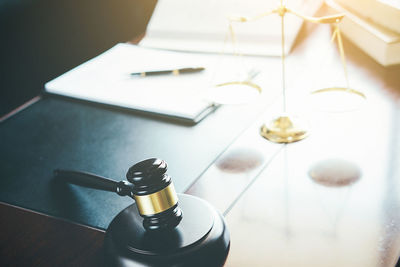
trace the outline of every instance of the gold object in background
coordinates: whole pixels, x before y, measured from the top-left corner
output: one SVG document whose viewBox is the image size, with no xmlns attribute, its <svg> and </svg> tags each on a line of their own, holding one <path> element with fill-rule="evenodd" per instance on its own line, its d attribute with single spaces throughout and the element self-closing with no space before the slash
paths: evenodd
<svg viewBox="0 0 400 267">
<path fill-rule="evenodd" d="M 286 13 L 290 13 L 312 23 L 327 24 L 335 24 L 335 28 L 332 39 L 337 38 L 343 67 L 347 84 L 347 88 L 346 92 L 353 93 L 364 96 L 363 94 L 350 88 L 349 86 L 347 70 L 343 46 L 339 28 L 338 28 L 337 24 L 343 19 L 344 15 L 340 14 L 320 17 L 314 17 L 306 16 L 288 8 L 284 5 L 282 0 L 281 0 L 279 6 L 275 9 L 263 13 L 254 17 L 249 18 L 244 16 L 232 17 L 229 18 L 229 23 L 233 41 L 235 41 L 233 33 L 232 22 L 237 22 L 241 23 L 260 19 L 271 14 L 278 14 L 281 18 L 281 42 L 282 82 L 283 106 L 283 114 L 286 114 L 286 106 L 285 61 L 284 46 L 285 48 L 284 25 L 284 18 Z M 265 138 L 273 142 L 282 143 L 290 143 L 304 139 L 307 135 L 307 128 L 305 124 L 299 124 L 298 119 L 286 115 L 282 115 L 272 121 L 272 122 L 262 125 L 260 134 Z M 341 88 L 332 88 L 329 90 L 336 90 L 343 91 Z M 315 92 L 325 92 L 326 88 Z"/>
<path fill-rule="evenodd" d="M 310 94 L 317 95 L 321 93 L 336 93 L 342 94 L 342 97 L 346 97 L 346 94 L 351 94 L 351 96 L 362 97 L 357 100 L 365 100 L 366 96 L 361 92 L 351 88 L 350 86 L 347 67 L 346 60 L 343 43 L 340 30 L 338 24 L 340 20 L 336 20 L 334 24 L 334 28 L 331 40 L 333 42 L 336 38 L 344 74 L 346 83 L 346 88 L 340 87 L 334 87 L 324 88 L 315 90 Z M 355 101 L 353 100 L 351 104 L 351 108 L 348 104 L 346 107 L 341 107 L 337 110 L 334 109 L 330 111 L 344 111 L 356 109 L 359 101 Z"/>
<path fill-rule="evenodd" d="M 262 92 L 262 87 L 252 81 L 261 71 L 253 69 L 246 71 L 243 72 L 247 74 L 247 77 L 244 79 L 239 79 L 235 77 L 233 81 L 231 80 L 227 82 L 220 82 L 216 83 L 210 92 L 209 97 L 214 104 L 242 104 L 247 103 L 255 99 L 253 97 L 258 97 Z M 220 53 L 220 55 L 224 54 L 225 47 L 226 43 L 230 37 L 233 47 L 233 54 L 236 58 L 241 59 L 242 55 L 238 48 L 237 43 L 236 35 L 233 28 L 232 22 L 233 20 L 229 19 L 229 23 L 228 27 L 229 31 L 225 37 L 223 50 Z M 234 18 L 244 22 L 246 18 Z M 242 63 L 241 68 L 245 69 Z"/>
<path fill-rule="evenodd" d="M 306 123 L 302 123 L 294 117 L 281 116 L 271 121 L 269 124 L 264 124 L 261 128 L 261 135 L 265 138 L 273 142 L 280 143 L 290 143 L 298 141 L 306 138 L 308 134 L 307 127 Z"/>
</svg>

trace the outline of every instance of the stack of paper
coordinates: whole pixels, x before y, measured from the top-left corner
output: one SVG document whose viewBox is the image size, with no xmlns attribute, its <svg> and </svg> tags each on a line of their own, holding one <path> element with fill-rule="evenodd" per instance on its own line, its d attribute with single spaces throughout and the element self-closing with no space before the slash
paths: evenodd
<svg viewBox="0 0 400 267">
<path fill-rule="evenodd" d="M 339 4 L 348 10 L 352 13 L 364 19 L 382 26 L 394 32 L 400 33 L 400 1 L 396 0 L 334 0 Z"/>
<path fill-rule="evenodd" d="M 327 4 L 336 12 L 344 13 L 345 16 L 339 26 L 344 35 L 365 52 L 373 58 L 379 63 L 384 66 L 400 64 L 400 33 L 394 31 L 372 21 L 368 17 L 364 18 L 357 13 L 368 12 L 365 14 L 370 14 L 374 13 L 376 17 L 380 16 L 384 19 L 387 15 L 388 22 L 392 17 L 392 21 L 400 24 L 400 17 L 396 19 L 395 13 L 396 14 L 400 15 L 400 11 L 395 7 L 392 8 L 392 13 L 388 12 L 379 14 L 379 8 L 374 9 L 368 8 L 363 8 L 362 4 L 356 13 L 332 0 L 327 0 Z M 353 3 L 354 1 L 349 1 L 349 3 Z"/>
</svg>

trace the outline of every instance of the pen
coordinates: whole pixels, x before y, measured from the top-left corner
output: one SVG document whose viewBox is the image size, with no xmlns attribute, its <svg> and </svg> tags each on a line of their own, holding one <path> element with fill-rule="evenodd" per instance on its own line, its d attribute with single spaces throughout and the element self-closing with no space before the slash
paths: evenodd
<svg viewBox="0 0 400 267">
<path fill-rule="evenodd" d="M 202 71 L 206 68 L 202 67 L 188 67 L 190 68 L 185 68 L 166 70 L 149 71 L 143 72 L 138 72 L 130 73 L 131 76 L 138 76 L 142 77 L 149 76 L 158 75 L 171 74 L 176 75 L 188 73 L 193 73 Z"/>
</svg>

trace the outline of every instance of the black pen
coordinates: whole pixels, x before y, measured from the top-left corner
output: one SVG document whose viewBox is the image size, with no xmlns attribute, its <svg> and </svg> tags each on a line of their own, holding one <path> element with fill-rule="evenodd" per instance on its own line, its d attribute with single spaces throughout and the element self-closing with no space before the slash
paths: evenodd
<svg viewBox="0 0 400 267">
<path fill-rule="evenodd" d="M 193 67 L 195 68 L 190 67 L 188 68 L 172 69 L 168 70 L 164 70 L 150 71 L 140 72 L 130 73 L 131 76 L 138 76 L 143 77 L 147 76 L 160 75 L 170 74 L 177 75 L 182 74 L 199 72 L 204 70 L 206 68 L 202 67 Z"/>
</svg>

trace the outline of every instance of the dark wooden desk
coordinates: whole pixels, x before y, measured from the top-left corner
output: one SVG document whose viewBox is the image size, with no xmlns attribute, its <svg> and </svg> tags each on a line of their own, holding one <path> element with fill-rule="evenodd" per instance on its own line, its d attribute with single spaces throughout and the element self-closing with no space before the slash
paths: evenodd
<svg viewBox="0 0 400 267">
<path fill-rule="evenodd" d="M 326 80 L 325 72 L 333 79 L 327 82 L 327 87 L 335 83 L 335 77 L 343 76 L 337 49 L 325 53 L 329 42 L 330 32 L 328 27 L 306 24 L 287 62 L 289 107 L 298 114 L 308 118 L 313 127 L 308 138 L 300 142 L 288 145 L 273 144 L 260 137 L 259 130 L 262 123 L 281 110 L 279 98 L 265 99 L 268 110 L 244 132 L 207 169 L 186 192 L 206 199 L 225 215 L 231 235 L 231 249 L 226 265 L 231 266 L 383 266 L 394 266 L 400 254 L 400 106 L 399 102 L 400 88 L 400 67 L 383 68 L 351 44 L 345 41 L 351 86 L 366 94 L 367 100 L 362 108 L 351 112 L 331 113 L 316 111 L 308 101 L 309 94 L 316 81 Z M 3 221 L 8 230 L 18 232 L 22 229 L 29 229 L 24 235 L 30 240 L 31 248 L 35 248 L 36 240 L 29 237 L 45 235 L 50 251 L 57 251 L 62 244 L 58 241 L 65 238 L 71 245 L 59 255 L 60 259 L 86 256 L 77 260 L 87 260 L 84 266 L 97 266 L 101 240 L 104 234 L 100 231 L 37 214 L 16 210 L 7 206 L 0 206 L 1 218 L 12 216 L 16 219 Z M 338 159 L 353 163 L 361 172 L 360 178 L 349 184 L 326 185 L 313 181 L 309 175 L 310 167 L 326 159 Z M 19 254 L 28 256 L 21 263 L 34 263 L 36 257 L 31 257 L 24 244 L 6 233 L 1 234 L 15 241 L 13 250 L 2 245 L 0 254 L 3 261 L 18 259 Z M 278 58 L 268 58 L 266 68 L 271 74 L 270 83 L 279 86 L 280 63 Z M 26 221 L 39 221 L 43 225 L 51 225 L 49 233 L 37 227 L 25 228 Z M 96 245 L 86 254 L 73 244 L 80 244 L 84 247 L 90 242 Z M 323 65 L 324 57 L 336 55 L 331 65 Z M 60 229 L 66 229 L 67 236 L 58 236 Z M 50 261 L 39 262 L 41 266 L 54 262 Z M 80 262 L 65 261 L 68 266 Z M 63 260 L 53 259 L 57 264 Z M 75 240 L 76 232 L 81 237 Z"/>
<path fill-rule="evenodd" d="M 7 266 L 103 266 L 103 257 L 102 248 L 104 235 L 104 231 L 87 227 L 48 216 L 6 204 L 0 202 L 0 212 L 1 216 L 0 225 L 0 266 Z"/>
</svg>

